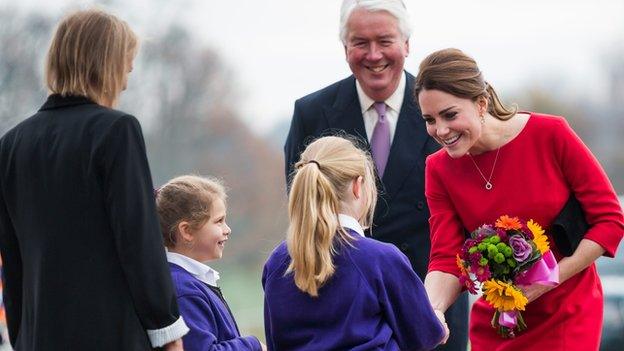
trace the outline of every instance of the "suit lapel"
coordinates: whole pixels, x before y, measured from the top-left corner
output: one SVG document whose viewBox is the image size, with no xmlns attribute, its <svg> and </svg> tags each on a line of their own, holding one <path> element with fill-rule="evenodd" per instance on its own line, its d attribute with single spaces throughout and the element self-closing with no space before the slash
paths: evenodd
<svg viewBox="0 0 624 351">
<path fill-rule="evenodd" d="M 334 102 L 331 106 L 327 105 L 324 109 L 329 128 L 332 132 L 343 131 L 360 139 L 368 149 L 370 149 L 366 133 L 360 105 L 355 85 L 355 80 L 354 75 L 342 81 L 340 85 Z"/>
<path fill-rule="evenodd" d="M 393 140 L 387 165 L 382 180 L 381 196 L 388 202 L 397 194 L 406 178 L 416 166 L 424 170 L 424 157 L 422 151 L 428 137 L 420 112 L 412 96 L 414 84 L 414 77 L 406 72 L 406 89 Z M 342 130 L 361 139 L 365 146 L 370 152 L 370 147 L 366 133 L 360 105 L 355 85 L 355 78 L 352 76 L 342 81 L 333 104 L 325 106 L 324 111 L 331 133 Z"/>
<path fill-rule="evenodd" d="M 414 84 L 414 78 L 411 74 L 407 73 L 406 89 L 393 140 L 388 161 L 382 181 L 385 187 L 387 193 L 386 198 L 389 202 L 397 194 L 406 178 L 410 173 L 414 171 L 414 167 L 419 167 L 424 170 L 424 158 L 422 150 L 427 140 L 428 136 L 425 125 L 422 119 L 420 111 L 416 105 L 412 95 Z"/>
</svg>

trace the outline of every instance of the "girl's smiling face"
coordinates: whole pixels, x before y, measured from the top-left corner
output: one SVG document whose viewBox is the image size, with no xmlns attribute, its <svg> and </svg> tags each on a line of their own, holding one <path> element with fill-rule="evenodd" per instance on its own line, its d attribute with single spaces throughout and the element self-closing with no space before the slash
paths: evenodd
<svg viewBox="0 0 624 351">
<path fill-rule="evenodd" d="M 193 238 L 192 249 L 192 258 L 198 261 L 203 262 L 219 259 L 222 257 L 225 243 L 229 238 L 231 231 L 230 227 L 226 224 L 226 206 L 222 199 L 217 198 L 212 204 L 212 208 L 210 213 L 210 217 L 202 226 L 195 230 L 191 230 Z"/>
</svg>

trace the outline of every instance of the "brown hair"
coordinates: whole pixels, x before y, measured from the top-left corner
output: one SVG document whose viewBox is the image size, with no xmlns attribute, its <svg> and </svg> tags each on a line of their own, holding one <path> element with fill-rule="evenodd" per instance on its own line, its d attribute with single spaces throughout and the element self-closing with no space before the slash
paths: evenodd
<svg viewBox="0 0 624 351">
<path fill-rule="evenodd" d="M 348 243 L 352 238 L 339 224 L 338 217 L 341 202 L 352 181 L 361 176 L 363 180 L 363 196 L 366 196 L 365 214 L 361 220 L 363 227 L 371 226 L 377 197 L 373 164 L 370 155 L 365 151 L 355 146 L 354 142 L 341 137 L 329 136 L 317 139 L 306 147 L 296 165 L 289 197 L 289 226 L 287 234 L 287 246 L 291 261 L 287 272 L 294 272 L 294 280 L 297 287 L 311 296 L 318 296 L 318 290 L 334 273 L 335 269 L 332 258 L 334 251 L 334 239 L 336 236 Z"/>
<path fill-rule="evenodd" d="M 168 248 L 172 248 L 176 246 L 177 240 L 178 224 L 183 221 L 188 221 L 192 229 L 199 229 L 210 217 L 213 203 L 216 199 L 220 199 L 225 202 L 227 197 L 225 189 L 221 181 L 217 179 L 191 175 L 184 175 L 172 179 L 156 191 L 156 203 L 163 237 L 165 244 Z"/>
<path fill-rule="evenodd" d="M 507 107 L 503 104 L 492 86 L 484 80 L 483 75 L 474 59 L 464 53 L 460 50 L 452 48 L 448 48 L 434 52 L 428 56 L 421 62 L 419 72 L 416 78 L 414 96 L 417 101 L 419 93 L 423 90 L 437 90 L 442 91 L 460 98 L 469 99 L 476 102 L 480 97 L 486 98 L 488 102 L 488 113 L 501 120 L 506 120 L 514 116 L 517 111 L 517 106 Z"/>
<path fill-rule="evenodd" d="M 138 39 L 127 23 L 110 14 L 100 10 L 92 9 L 73 13 L 65 17 L 59 24 L 53 37 L 47 56 L 45 67 L 45 79 L 50 92 L 63 95 L 78 95 L 88 97 L 99 104 L 112 107 L 116 104 L 120 93 L 124 89 L 129 65 L 135 54 L 138 44 Z"/>
</svg>

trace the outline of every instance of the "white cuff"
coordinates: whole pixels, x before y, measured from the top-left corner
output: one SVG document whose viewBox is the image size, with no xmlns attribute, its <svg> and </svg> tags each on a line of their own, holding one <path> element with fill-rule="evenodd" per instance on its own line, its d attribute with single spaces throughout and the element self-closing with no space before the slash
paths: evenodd
<svg viewBox="0 0 624 351">
<path fill-rule="evenodd" d="M 153 348 L 160 347 L 175 340 L 179 339 L 189 331 L 189 329 L 185 323 L 181 316 L 177 321 L 170 325 L 166 327 L 160 329 L 150 330 L 146 330 L 151 343 Z"/>
</svg>

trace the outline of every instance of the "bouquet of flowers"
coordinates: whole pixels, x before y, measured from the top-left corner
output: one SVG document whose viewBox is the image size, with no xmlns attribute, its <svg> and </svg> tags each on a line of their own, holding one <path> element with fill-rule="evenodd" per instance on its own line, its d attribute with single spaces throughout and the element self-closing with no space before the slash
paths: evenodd
<svg viewBox="0 0 624 351">
<path fill-rule="evenodd" d="M 459 277 L 460 283 L 473 294 L 477 294 L 477 281 L 480 285 L 485 299 L 496 311 L 492 319 L 492 326 L 505 338 L 514 338 L 516 330 L 521 331 L 527 328 L 521 314 L 528 302 L 519 286 L 527 286 L 533 284 L 557 285 L 559 273 L 557 263 L 549 247 L 548 239 L 540 225 L 532 220 L 525 222 L 517 218 L 503 215 L 492 225 L 484 225 L 476 229 L 464 243 L 461 251 L 457 256 L 457 263 L 461 273 Z"/>
</svg>

